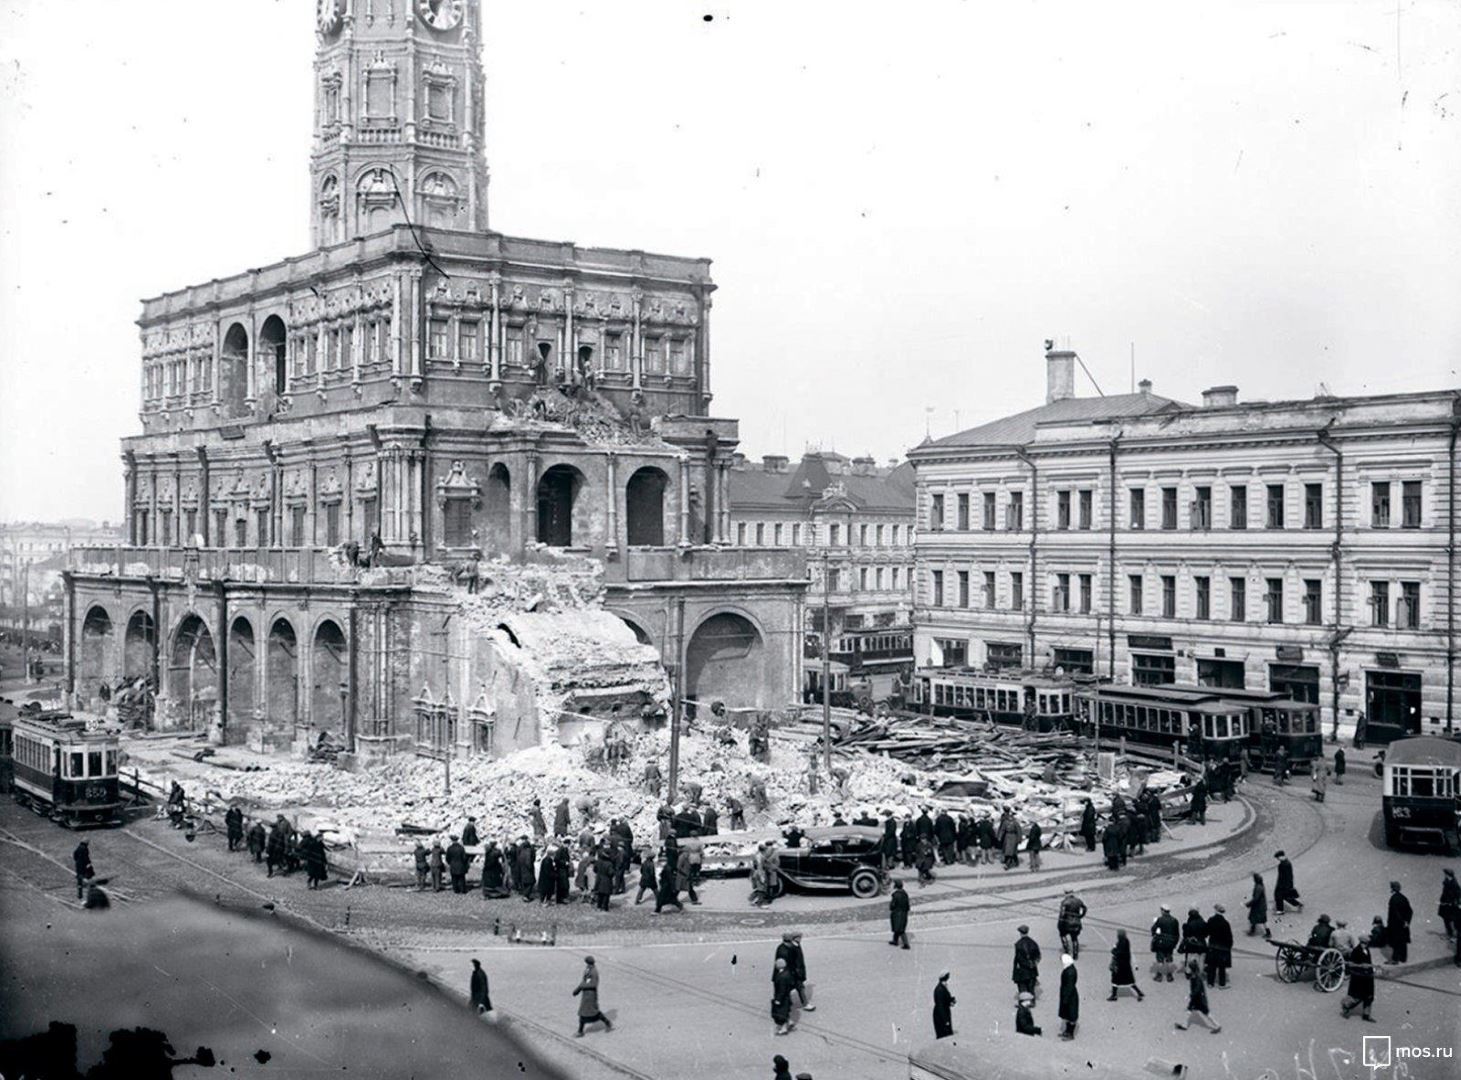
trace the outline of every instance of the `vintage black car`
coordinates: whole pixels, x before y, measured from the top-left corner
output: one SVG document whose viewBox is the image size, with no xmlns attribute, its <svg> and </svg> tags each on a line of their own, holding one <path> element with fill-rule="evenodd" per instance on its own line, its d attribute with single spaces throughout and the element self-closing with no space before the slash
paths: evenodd
<svg viewBox="0 0 1461 1080">
<path fill-rule="evenodd" d="M 803 833 L 800 846 L 779 848 L 780 887 L 809 891 L 849 891 L 855 896 L 865 899 L 878 895 L 886 880 L 881 851 L 882 829 L 870 826 L 849 825 L 812 828 Z"/>
</svg>

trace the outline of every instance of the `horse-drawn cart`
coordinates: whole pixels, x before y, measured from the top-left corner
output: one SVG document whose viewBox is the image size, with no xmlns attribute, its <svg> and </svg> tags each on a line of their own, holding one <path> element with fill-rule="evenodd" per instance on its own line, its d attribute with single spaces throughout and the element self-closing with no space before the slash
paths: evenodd
<svg viewBox="0 0 1461 1080">
<path fill-rule="evenodd" d="M 1316 990 L 1328 993 L 1338 990 L 1343 983 L 1347 972 L 1346 961 L 1340 950 L 1332 947 L 1300 944 L 1295 942 L 1274 941 L 1277 951 L 1275 961 L 1277 976 L 1282 983 L 1295 983 L 1311 977 Z"/>
</svg>

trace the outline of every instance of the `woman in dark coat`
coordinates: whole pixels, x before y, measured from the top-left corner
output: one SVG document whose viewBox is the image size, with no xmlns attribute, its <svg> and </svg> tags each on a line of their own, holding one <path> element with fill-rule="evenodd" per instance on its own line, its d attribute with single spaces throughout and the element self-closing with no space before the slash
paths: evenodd
<svg viewBox="0 0 1461 1080">
<path fill-rule="evenodd" d="M 795 986 L 795 977 L 783 957 L 775 960 L 775 968 L 772 976 L 773 994 L 771 1006 L 771 1016 L 776 1025 L 775 1035 L 786 1035 L 795 1025 L 790 1021 L 791 1007 L 791 994 Z"/>
<path fill-rule="evenodd" d="M 637 905 L 641 903 L 646 892 L 652 897 L 658 895 L 658 884 L 656 875 L 654 858 L 652 852 L 646 852 L 641 856 L 639 886 L 634 903 Z"/>
<path fill-rule="evenodd" d="M 1263 935 L 1266 939 L 1271 936 L 1267 926 L 1267 898 L 1264 884 L 1261 874 L 1256 872 L 1252 874 L 1253 882 L 1253 889 L 1251 897 L 1247 902 L 1249 927 L 1248 936 L 1254 936 L 1258 931 L 1258 927 L 1262 928 Z"/>
<path fill-rule="evenodd" d="M 934 991 L 933 1022 L 936 1040 L 952 1036 L 954 1032 L 952 1021 L 952 1006 L 957 1002 L 946 985 L 951 974 L 946 971 L 940 975 Z"/>
<path fill-rule="evenodd" d="M 504 886 L 504 871 L 500 852 L 494 842 L 489 842 L 483 855 L 482 888 L 484 898 L 489 899 L 508 897 L 509 892 Z"/>
<path fill-rule="evenodd" d="M 555 903 L 560 904 L 565 904 L 569 901 L 572 881 L 572 866 L 566 847 L 561 845 L 555 850 L 554 858 L 555 878 Z"/>
<path fill-rule="evenodd" d="M 1119 871 L 1124 843 L 1116 822 L 1112 821 L 1107 825 L 1102 838 L 1102 849 L 1106 866 L 1113 871 Z"/>
<path fill-rule="evenodd" d="M 601 850 L 594 861 L 594 880 L 593 887 L 595 906 L 602 911 L 609 911 L 615 870 L 613 862 L 607 853 Z"/>
<path fill-rule="evenodd" d="M 1096 846 L 1097 826 L 1097 814 L 1091 800 L 1086 798 L 1082 813 L 1080 827 L 1080 835 L 1085 839 L 1087 851 L 1094 851 Z"/>
<path fill-rule="evenodd" d="M 324 882 L 328 876 L 326 852 L 322 838 L 306 833 L 300 843 L 301 853 L 307 876 L 308 888 L 318 888 L 319 884 Z"/>
<path fill-rule="evenodd" d="M 1115 944 L 1111 951 L 1112 960 L 1110 964 L 1111 982 L 1111 989 L 1108 1001 L 1117 1001 L 1118 989 L 1127 988 L 1132 990 L 1139 1001 L 1144 999 L 1144 993 L 1136 983 L 1132 962 L 1130 942 L 1124 930 L 1118 930 Z"/>
<path fill-rule="evenodd" d="M 1067 954 L 1062 956 L 1062 969 L 1059 995 L 1058 1016 L 1063 1023 L 1060 1038 L 1068 1040 L 1073 1039 L 1079 1016 L 1079 994 L 1077 986 L 1078 978 L 1074 960 Z"/>
<path fill-rule="evenodd" d="M 545 853 L 539 867 L 537 879 L 537 895 L 540 903 L 551 903 L 555 898 L 557 886 L 557 869 L 552 857 L 551 853 Z"/>
<path fill-rule="evenodd" d="M 262 861 L 263 854 L 267 841 L 266 831 L 262 822 L 256 820 L 247 834 L 247 848 L 255 863 Z"/>
<path fill-rule="evenodd" d="M 906 933 L 908 924 L 910 904 L 909 898 L 900 880 L 895 881 L 889 907 L 892 936 L 891 945 L 901 944 L 903 949 L 910 949 Z"/>
<path fill-rule="evenodd" d="M 472 962 L 473 968 L 470 979 L 470 991 L 471 1003 L 480 1015 L 492 1011 L 487 974 L 482 968 L 479 960 L 473 958 Z"/>
<path fill-rule="evenodd" d="M 1207 951 L 1207 924 L 1196 908 L 1190 909 L 1182 929 L 1182 937 L 1179 951 L 1191 961 L 1196 960 L 1200 962 Z"/>
</svg>

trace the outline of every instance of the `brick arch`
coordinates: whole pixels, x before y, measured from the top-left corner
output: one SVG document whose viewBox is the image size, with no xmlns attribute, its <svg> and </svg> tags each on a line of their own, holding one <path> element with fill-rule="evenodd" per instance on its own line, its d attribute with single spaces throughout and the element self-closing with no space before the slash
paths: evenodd
<svg viewBox="0 0 1461 1080">
<path fill-rule="evenodd" d="M 227 681 L 229 712 L 226 723 L 231 732 L 240 732 L 252 720 L 255 704 L 260 641 L 254 622 L 250 616 L 239 612 L 231 617 L 228 626 L 228 648 Z"/>
<path fill-rule="evenodd" d="M 270 616 L 265 624 L 263 643 L 265 662 L 265 699 L 262 705 L 272 725 L 277 724 L 284 730 L 292 729 L 300 719 L 301 642 L 293 619 L 287 613 L 279 612 Z"/>
<path fill-rule="evenodd" d="M 316 620 L 311 630 L 309 639 L 310 723 L 312 729 L 323 729 L 339 735 L 345 734 L 348 687 L 348 654 L 347 621 L 327 615 Z"/>
<path fill-rule="evenodd" d="M 106 607 L 99 603 L 93 603 L 85 611 L 80 628 L 76 660 L 76 673 L 75 690 L 87 702 L 96 695 L 103 684 L 110 681 L 111 662 L 118 631 Z"/>
<path fill-rule="evenodd" d="M 713 700 L 720 700 L 730 707 L 765 707 L 764 695 L 765 675 L 770 651 L 765 632 L 757 619 L 747 611 L 734 605 L 718 605 L 696 619 L 695 629 L 686 636 L 684 666 L 684 695 L 707 709 Z"/>
</svg>

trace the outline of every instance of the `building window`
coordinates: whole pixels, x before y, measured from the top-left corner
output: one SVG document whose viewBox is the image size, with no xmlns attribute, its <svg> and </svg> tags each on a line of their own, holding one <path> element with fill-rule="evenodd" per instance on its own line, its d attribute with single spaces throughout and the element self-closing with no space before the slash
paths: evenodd
<svg viewBox="0 0 1461 1080">
<path fill-rule="evenodd" d="M 1412 630 L 1420 628 L 1420 583 L 1416 581 L 1401 581 L 1401 594 L 1398 605 L 1397 620 L 1399 628 Z"/>
<path fill-rule="evenodd" d="M 1052 600 L 1052 610 L 1058 613 L 1067 613 L 1070 609 L 1070 593 L 1071 575 L 1067 573 L 1056 574 Z"/>
<path fill-rule="evenodd" d="M 992 610 L 996 607 L 996 576 L 994 571 L 984 571 L 983 576 L 983 605 L 985 609 Z"/>
<path fill-rule="evenodd" d="M 1089 574 L 1080 574 L 1079 579 L 1080 598 L 1079 603 L 1079 611 L 1083 614 L 1089 614 L 1092 610 L 1093 576 Z"/>
<path fill-rule="evenodd" d="M 1248 493 L 1246 485 L 1234 485 L 1229 488 L 1230 502 L 1230 528 L 1236 530 L 1245 530 L 1248 526 Z"/>
<path fill-rule="evenodd" d="M 1230 621 L 1239 622 L 1246 621 L 1246 579 L 1241 577 L 1233 577 L 1229 579 L 1230 597 Z"/>
<path fill-rule="evenodd" d="M 1266 491 L 1266 509 L 1265 528 L 1270 529 L 1281 529 L 1285 528 L 1284 509 L 1284 484 L 1268 484 Z"/>
<path fill-rule="evenodd" d="M 1420 528 L 1422 512 L 1421 481 L 1405 481 L 1402 485 L 1402 528 Z"/>
<path fill-rule="evenodd" d="M 834 523 L 829 526 L 829 546 L 840 546 L 841 542 L 841 528 L 839 524 Z"/>
<path fill-rule="evenodd" d="M 367 544 L 376 531 L 377 513 L 377 501 L 375 497 L 369 496 L 361 499 L 359 503 L 359 524 L 360 528 L 359 539 Z"/>
<path fill-rule="evenodd" d="M 893 567 L 891 573 L 891 585 L 894 590 L 898 590 L 901 586 L 901 568 L 897 567 Z M 910 581 L 911 583 L 911 574 Z"/>
<path fill-rule="evenodd" d="M 858 542 L 860 546 L 865 547 L 869 546 L 869 526 L 862 523 L 859 527 L 859 538 Z"/>
<path fill-rule="evenodd" d="M 863 566 L 859 571 L 858 579 L 859 583 L 859 589 L 864 592 L 868 590 L 869 580 L 869 569 Z"/>
<path fill-rule="evenodd" d="M 970 575 L 968 571 L 962 570 L 958 572 L 958 607 L 966 609 L 970 607 Z"/>
<path fill-rule="evenodd" d="M 443 509 L 443 542 L 447 548 L 464 548 L 471 545 L 471 502 L 469 498 L 458 497 L 446 499 Z"/>
<path fill-rule="evenodd" d="M 985 492 L 982 497 L 983 511 L 982 518 L 983 530 L 990 531 L 996 529 L 996 494 L 992 492 Z"/>
<path fill-rule="evenodd" d="M 261 509 L 256 512 L 257 526 L 257 544 L 260 548 L 269 546 L 270 538 L 270 515 L 268 509 Z"/>
<path fill-rule="evenodd" d="M 243 548 L 247 547 L 247 520 L 241 517 L 235 521 L 235 547 L 239 548 Z"/>
<path fill-rule="evenodd" d="M 1378 627 L 1388 627 L 1390 623 L 1389 610 L 1389 583 L 1385 581 L 1373 581 L 1371 585 L 1370 605 L 1372 610 L 1372 625 Z"/>
<path fill-rule="evenodd" d="M 1322 621 L 1322 582 L 1317 579 L 1304 579 L 1304 620 L 1307 625 L 1320 625 Z"/>
<path fill-rule="evenodd" d="M 1175 530 L 1177 526 L 1177 487 L 1163 487 L 1161 491 L 1161 529 L 1166 530 Z"/>
<path fill-rule="evenodd" d="M 1195 592 L 1195 617 L 1199 620 L 1209 620 L 1211 616 L 1211 579 L 1207 576 L 1194 576 Z"/>
<path fill-rule="evenodd" d="M 1014 610 L 1023 610 L 1024 606 L 1023 572 L 1011 572 L 1011 605 Z"/>
<path fill-rule="evenodd" d="M 1053 651 L 1053 657 L 1057 668 L 1068 674 L 1081 674 L 1090 675 L 1094 673 L 1094 657 L 1093 650 L 1056 647 Z"/>
<path fill-rule="evenodd" d="M 1143 612 L 1143 580 L 1141 574 L 1128 575 L 1129 593 L 1129 614 L 1140 616 Z"/>
<path fill-rule="evenodd" d="M 603 363 L 604 370 L 610 372 L 620 372 L 624 371 L 622 341 L 622 335 L 617 333 L 607 333 L 604 340 Z"/>
<path fill-rule="evenodd" d="M 740 546 L 746 546 L 747 542 L 747 523 L 742 522 L 737 524 L 737 544 Z"/>
<path fill-rule="evenodd" d="M 942 657 L 942 667 L 964 667 L 967 663 L 967 641 L 960 639 L 936 639 L 936 646 Z"/>
<path fill-rule="evenodd" d="M 875 589 L 880 592 L 885 590 L 885 571 L 883 567 L 877 567 L 875 574 Z"/>
<path fill-rule="evenodd" d="M 1265 601 L 1266 611 L 1266 621 L 1271 624 L 1280 624 L 1284 621 L 1283 602 L 1283 580 L 1279 578 L 1267 578 L 1266 583 Z"/>
<path fill-rule="evenodd" d="M 1093 526 L 1093 492 L 1089 489 L 1084 489 L 1079 492 L 1078 503 L 1078 527 L 1083 530 L 1090 530 Z"/>
<path fill-rule="evenodd" d="M 899 546 L 900 540 L 900 526 L 896 524 L 891 526 L 891 542 L 892 546 Z M 912 531 L 910 526 L 908 537 L 910 544 L 912 540 Z"/>
<path fill-rule="evenodd" d="M 930 530 L 935 531 L 942 531 L 944 523 L 944 495 L 934 493 L 931 497 L 930 516 Z"/>
<path fill-rule="evenodd" d="M 476 362 L 479 358 L 478 352 L 479 324 L 475 321 L 463 321 L 460 325 L 459 333 L 460 355 L 461 359 L 466 362 Z"/>
<path fill-rule="evenodd" d="M 1323 527 L 1323 485 L 1318 483 L 1307 483 L 1305 487 L 1304 518 L 1304 529 L 1319 529 Z"/>
<path fill-rule="evenodd" d="M 1390 524 L 1390 483 L 1386 482 L 1375 482 L 1371 484 L 1372 522 L 1372 528 L 1388 528 Z"/>
<path fill-rule="evenodd" d="M 644 354 L 644 371 L 649 374 L 665 374 L 665 359 L 661 339 L 648 337 L 643 340 Z"/>
<path fill-rule="evenodd" d="M 932 606 L 937 607 L 943 606 L 944 600 L 944 576 L 943 571 L 935 570 L 931 572 Z"/>
<path fill-rule="evenodd" d="M 1176 577 L 1169 575 L 1163 575 L 1161 579 L 1162 593 L 1162 614 L 1164 618 L 1172 619 L 1176 617 Z"/>
<path fill-rule="evenodd" d="M 970 509 L 969 494 L 960 492 L 957 497 L 957 526 L 960 531 L 968 531 L 970 527 Z"/>
<path fill-rule="evenodd" d="M 303 504 L 290 507 L 290 547 L 301 548 L 306 546 L 305 530 L 306 526 L 306 508 Z"/>
<path fill-rule="evenodd" d="M 1006 528 L 1010 531 L 1021 531 L 1023 527 L 1023 491 L 1010 492 L 1006 513 Z"/>
<path fill-rule="evenodd" d="M 1131 657 L 1132 663 L 1132 683 L 1141 686 L 1168 685 L 1175 683 L 1175 658 L 1170 655 L 1133 653 Z"/>
<path fill-rule="evenodd" d="M 1140 488 L 1134 488 L 1129 490 L 1129 509 L 1130 529 L 1135 530 L 1143 530 L 1145 526 L 1145 490 Z"/>
<path fill-rule="evenodd" d="M 508 329 L 506 336 L 506 353 L 505 362 L 510 366 L 522 366 L 524 362 L 524 343 L 521 329 Z"/>
<path fill-rule="evenodd" d="M 337 501 L 325 505 L 324 509 L 325 525 L 325 545 L 332 548 L 340 544 L 340 505 Z"/>
<path fill-rule="evenodd" d="M 757 523 L 755 526 L 755 546 L 765 546 L 765 523 Z"/>
<path fill-rule="evenodd" d="M 1191 528 L 1195 530 L 1209 530 L 1212 526 L 1212 490 L 1210 486 L 1197 486 L 1195 490 L 1195 496 L 1191 508 Z"/>
<path fill-rule="evenodd" d="M 986 646 L 986 657 L 988 665 L 997 670 L 1013 669 L 1022 667 L 1023 661 L 1023 650 L 1021 645 L 1013 643 L 989 642 Z"/>
<path fill-rule="evenodd" d="M 1071 526 L 1071 492 L 1067 490 L 1062 490 L 1057 493 L 1056 527 L 1061 530 L 1068 530 Z"/>
<path fill-rule="evenodd" d="M 159 535 L 158 539 L 161 546 L 167 547 L 172 545 L 172 510 L 160 510 Z"/>
<path fill-rule="evenodd" d="M 672 338 L 670 344 L 670 354 L 671 374 L 681 376 L 688 376 L 690 372 L 689 354 L 686 340 L 681 338 Z"/>
<path fill-rule="evenodd" d="M 228 542 L 227 529 L 227 510 L 216 510 L 214 516 L 214 530 L 212 538 L 212 547 L 226 547 Z"/>
<path fill-rule="evenodd" d="M 878 524 L 875 528 L 875 545 L 879 547 L 884 546 L 884 525 Z"/>
</svg>

